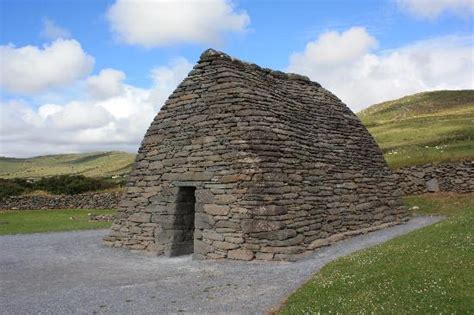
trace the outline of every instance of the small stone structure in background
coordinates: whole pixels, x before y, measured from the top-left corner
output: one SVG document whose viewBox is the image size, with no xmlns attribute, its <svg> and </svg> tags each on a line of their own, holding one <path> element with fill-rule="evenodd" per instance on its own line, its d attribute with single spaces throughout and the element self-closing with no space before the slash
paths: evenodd
<svg viewBox="0 0 474 315">
<path fill-rule="evenodd" d="M 1 199 L 0 200 L 0 210 L 37 210 L 60 209 L 111 209 L 116 208 L 121 196 L 121 192 L 90 192 L 86 193 L 73 195 L 35 195 L 13 196 Z"/>
<path fill-rule="evenodd" d="M 433 192 L 445 192 L 468 193 L 474 192 L 474 160 L 466 160 L 468 161 L 446 162 L 435 164 L 433 163 L 400 168 L 394 172 L 399 176 L 399 184 L 403 192 L 408 195 L 419 194 Z"/>
<path fill-rule="evenodd" d="M 94 222 L 111 222 L 115 219 L 115 215 L 109 215 L 105 214 L 101 215 L 93 213 L 89 213 L 88 215 L 89 221 Z"/>
<path fill-rule="evenodd" d="M 207 50 L 201 56 L 199 62 L 169 98 L 150 126 L 141 145 L 110 234 L 103 240 L 106 245 L 144 251 L 156 255 L 174 256 L 192 253 L 195 259 L 282 260 L 295 260 L 305 256 L 313 250 L 349 236 L 386 227 L 407 220 L 407 213 L 402 204 L 396 176 L 389 170 L 375 141 L 351 110 L 335 96 L 307 77 L 270 70 L 235 59 L 221 52 Z"/>
</svg>

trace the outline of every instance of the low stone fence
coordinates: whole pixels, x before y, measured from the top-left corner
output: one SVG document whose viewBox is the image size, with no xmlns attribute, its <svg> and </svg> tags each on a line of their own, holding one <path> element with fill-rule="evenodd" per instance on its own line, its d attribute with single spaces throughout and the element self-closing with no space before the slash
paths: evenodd
<svg viewBox="0 0 474 315">
<path fill-rule="evenodd" d="M 474 161 L 464 161 L 460 162 L 454 162 L 435 164 L 427 164 L 401 168 L 394 172 L 399 175 L 399 184 L 403 192 L 408 195 L 425 193 L 430 192 L 446 192 L 467 193 L 474 192 Z"/>
<path fill-rule="evenodd" d="M 49 209 L 107 209 L 116 208 L 121 196 L 122 192 L 112 192 L 110 193 L 88 193 L 73 195 L 42 195 L 20 196 L 16 196 L 5 198 L 0 201 L 0 210 L 26 210 Z"/>
<path fill-rule="evenodd" d="M 446 192 L 467 193 L 474 192 L 474 161 L 464 161 L 455 163 L 455 162 L 435 164 L 429 164 L 400 168 L 394 172 L 399 175 L 399 184 L 403 192 L 408 195 L 419 194 L 430 192 Z M 5 198 L 0 201 L 0 210 L 25 210 L 48 209 L 74 209 L 78 208 L 87 209 L 105 209 L 116 208 L 122 194 L 121 192 L 112 192 L 110 193 L 87 193 L 75 195 L 47 195 L 17 196 Z"/>
</svg>

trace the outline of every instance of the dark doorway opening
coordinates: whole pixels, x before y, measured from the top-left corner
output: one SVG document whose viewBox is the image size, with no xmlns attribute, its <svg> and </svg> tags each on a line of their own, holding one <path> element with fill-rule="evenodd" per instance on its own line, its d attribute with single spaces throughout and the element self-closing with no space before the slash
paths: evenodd
<svg viewBox="0 0 474 315">
<path fill-rule="evenodd" d="M 169 256 L 176 256 L 192 254 L 194 250 L 194 236 L 195 204 L 196 200 L 195 193 L 196 188 L 191 186 L 179 187 L 176 205 L 174 232 L 175 232 L 171 246 Z"/>
</svg>

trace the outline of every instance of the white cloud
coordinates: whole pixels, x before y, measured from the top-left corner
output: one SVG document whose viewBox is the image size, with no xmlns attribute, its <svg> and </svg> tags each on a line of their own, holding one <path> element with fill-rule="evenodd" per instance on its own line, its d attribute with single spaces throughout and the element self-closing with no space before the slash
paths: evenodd
<svg viewBox="0 0 474 315">
<path fill-rule="evenodd" d="M 177 0 L 173 1 L 163 0 L 146 1 L 142 0 L 118 0 L 108 9 L 107 16 L 111 29 L 120 40 L 128 44 L 150 47 L 169 45 L 179 43 L 215 43 L 219 41 L 223 33 L 244 31 L 250 22 L 250 18 L 245 11 L 237 12 L 230 0 Z"/>
<path fill-rule="evenodd" d="M 41 37 L 50 40 L 54 40 L 59 38 L 66 39 L 71 37 L 71 33 L 66 29 L 59 26 L 52 20 L 48 18 L 44 18 L 43 21 L 43 27 L 41 33 L 40 32 Z"/>
<path fill-rule="evenodd" d="M 154 82 L 155 87 L 152 91 L 150 97 L 153 102 L 157 104 L 164 104 L 167 98 L 167 93 L 173 91 L 181 81 L 191 70 L 193 66 L 189 61 L 184 58 L 180 57 L 175 59 L 171 61 L 169 65 L 157 67 L 153 69 L 151 74 Z"/>
<path fill-rule="evenodd" d="M 45 104 L 38 108 L 38 114 L 41 119 L 45 119 L 49 116 L 54 115 L 54 114 L 62 111 L 62 107 L 58 105 L 52 104 Z"/>
<path fill-rule="evenodd" d="M 121 71 L 113 69 L 102 69 L 98 75 L 94 76 L 90 76 L 86 81 L 86 86 L 89 92 L 94 98 L 103 99 L 112 97 L 121 94 L 123 91 L 123 84 L 122 82 L 125 78 L 125 74 Z"/>
<path fill-rule="evenodd" d="M 26 105 L 23 101 L 19 100 L 12 100 L 4 103 L 0 103 L 0 139 L 9 139 L 15 140 L 15 138 L 27 132 L 32 122 L 32 118 L 35 114 L 31 108 Z M 4 149 L 6 143 L 0 140 L 0 149 Z"/>
<path fill-rule="evenodd" d="M 106 97 L 96 98 L 88 98 L 84 94 L 82 99 L 62 104 L 49 103 L 36 107 L 21 101 L 14 100 L 0 103 L 0 156 L 30 156 L 48 154 L 112 150 L 122 150 L 135 152 L 152 120 L 164 102 L 174 89 L 184 78 L 193 67 L 185 58 L 177 58 L 168 65 L 155 68 L 152 72 L 154 83 L 150 89 L 144 89 L 124 84 L 125 74 L 119 70 L 109 69 L 102 70 L 99 75 L 85 79 L 87 88 L 91 78 L 98 78 L 101 87 L 108 87 L 101 90 L 110 91 L 107 83 L 102 84 L 106 79 L 102 80 L 104 73 L 108 73 L 115 78 L 119 76 L 120 80 L 113 80 L 112 86 L 119 85 L 115 90 Z"/>
<path fill-rule="evenodd" d="M 470 0 L 397 0 L 397 3 L 400 8 L 407 11 L 415 16 L 422 18 L 433 19 L 438 17 L 444 12 L 450 12 L 458 15 L 465 16 L 474 14 L 474 1 Z"/>
<path fill-rule="evenodd" d="M 306 63 L 306 67 L 323 66 L 330 67 L 351 61 L 370 50 L 371 48 L 376 47 L 377 43 L 376 39 L 367 33 L 365 29 L 361 27 L 353 27 L 346 31 L 341 33 L 334 31 L 327 32 L 323 34 L 315 41 L 309 42 L 302 53 L 294 53 L 291 57 L 291 62 L 298 64 Z M 319 56 L 316 58 L 312 57 L 314 56 Z"/>
<path fill-rule="evenodd" d="M 64 105 L 61 109 L 47 116 L 46 121 L 48 127 L 59 129 L 63 131 L 74 130 L 72 131 L 99 128 L 108 124 L 112 117 L 110 113 L 98 104 L 81 102 L 75 101 Z M 41 108 L 40 106 L 39 112 L 41 112 Z"/>
<path fill-rule="evenodd" d="M 474 88 L 474 61 L 472 57 L 474 52 L 473 37 L 462 37 L 452 36 L 423 41 L 395 49 L 376 53 L 370 51 L 375 44 L 375 39 L 363 29 L 358 28 L 356 33 L 353 28 L 345 32 L 339 33 L 332 32 L 322 35 L 313 42 L 308 44 L 303 52 L 295 53 L 290 56 L 290 63 L 287 70 L 307 75 L 312 79 L 320 83 L 347 103 L 352 110 L 357 111 L 372 104 L 427 90 Z M 327 41 L 329 34 L 334 40 Z"/>
<path fill-rule="evenodd" d="M 85 76 L 91 71 L 94 64 L 94 58 L 83 51 L 81 45 L 75 40 L 69 40 L 59 39 L 48 45 L 44 45 L 43 47 L 27 46 L 17 48 L 11 45 L 0 46 L 0 86 L 10 92 L 22 94 L 31 94 L 45 91 L 51 88 L 67 85 Z"/>
</svg>

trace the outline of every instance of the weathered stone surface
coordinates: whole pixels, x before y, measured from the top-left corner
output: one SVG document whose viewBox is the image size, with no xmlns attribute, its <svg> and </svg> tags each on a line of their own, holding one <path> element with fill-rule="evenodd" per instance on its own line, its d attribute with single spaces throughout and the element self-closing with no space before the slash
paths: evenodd
<svg viewBox="0 0 474 315">
<path fill-rule="evenodd" d="M 215 223 L 215 222 L 214 218 L 210 215 L 203 213 L 196 213 L 195 215 L 195 219 L 194 226 L 195 224 L 195 229 L 212 229 Z"/>
<path fill-rule="evenodd" d="M 297 234 L 296 230 L 292 229 L 282 229 L 284 230 L 279 230 L 266 232 L 252 233 L 251 236 L 256 238 L 272 240 L 283 240 L 296 236 Z"/>
<path fill-rule="evenodd" d="M 230 207 L 225 205 L 207 204 L 205 205 L 204 206 L 204 212 L 205 212 L 212 215 L 226 215 L 229 213 L 230 209 Z"/>
<path fill-rule="evenodd" d="M 216 196 L 214 200 L 216 204 L 222 204 L 227 205 L 225 204 L 230 204 L 234 203 L 237 199 L 238 198 L 234 196 L 229 194 L 225 194 L 227 195 L 220 195 Z"/>
<path fill-rule="evenodd" d="M 220 241 L 224 241 L 225 237 L 223 235 L 216 232 L 212 230 L 204 230 L 201 235 L 202 235 L 202 237 L 206 239 Z"/>
<path fill-rule="evenodd" d="M 241 224 L 243 233 L 247 233 L 260 232 L 265 232 L 272 231 L 280 229 L 284 227 L 284 223 L 279 221 L 270 221 L 262 220 L 248 219 L 244 219 Z"/>
<path fill-rule="evenodd" d="M 244 181 L 248 181 L 250 179 L 249 176 L 241 174 L 235 174 L 233 175 L 227 175 L 222 177 L 221 180 L 222 183 L 232 183 Z"/>
<path fill-rule="evenodd" d="M 234 249 L 236 250 L 232 250 L 228 251 L 227 257 L 230 259 L 243 260 L 248 261 L 253 259 L 254 258 L 254 254 L 252 251 L 243 249 Z"/>
<path fill-rule="evenodd" d="M 241 237 L 225 237 L 225 241 L 232 243 L 239 244 L 243 243 L 245 240 Z"/>
<path fill-rule="evenodd" d="M 297 245 L 303 242 L 305 238 L 303 234 L 299 234 L 294 237 L 289 239 L 283 240 L 276 240 L 268 241 L 268 245 L 273 246 L 281 247 L 282 246 L 290 246 Z"/>
<path fill-rule="evenodd" d="M 304 248 L 300 246 L 289 246 L 277 247 L 267 246 L 269 247 L 264 247 L 260 250 L 263 252 L 279 254 L 287 254 L 287 255 L 300 253 L 304 251 Z"/>
<path fill-rule="evenodd" d="M 259 253 L 261 252 L 257 253 L 256 252 L 255 259 L 260 260 L 272 260 L 274 256 L 274 254 L 272 253 Z"/>
<path fill-rule="evenodd" d="M 240 246 L 234 243 L 219 241 L 214 241 L 212 245 L 216 248 L 224 250 L 228 250 L 237 248 Z"/>
<path fill-rule="evenodd" d="M 320 247 L 329 245 L 330 243 L 328 239 L 318 239 L 312 242 L 311 243 L 309 247 L 311 249 L 319 248 Z"/>
<path fill-rule="evenodd" d="M 287 208 L 282 206 L 270 205 L 266 205 L 268 206 L 263 206 L 257 207 L 251 210 L 251 213 L 255 215 L 269 216 L 282 215 L 287 214 L 288 212 Z"/>
<path fill-rule="evenodd" d="M 438 192 L 439 190 L 439 184 L 437 179 L 436 178 L 432 178 L 426 182 L 426 188 L 428 192 Z"/>
<path fill-rule="evenodd" d="M 150 222 L 151 216 L 151 214 L 145 213 L 133 213 L 128 219 L 129 221 L 134 222 L 143 223 Z"/>
<path fill-rule="evenodd" d="M 213 194 L 208 190 L 201 189 L 197 190 L 195 194 L 196 196 L 196 202 L 202 203 L 205 204 L 213 203 L 215 198 L 214 194 Z"/>
<path fill-rule="evenodd" d="M 236 230 L 240 229 L 240 223 L 230 221 L 226 220 L 219 220 L 219 221 L 215 223 L 215 227 L 218 228 L 230 228 Z"/>
<path fill-rule="evenodd" d="M 194 253 L 196 254 L 205 255 L 214 251 L 214 247 L 208 244 L 198 240 L 195 240 L 194 243 Z"/>
</svg>

